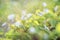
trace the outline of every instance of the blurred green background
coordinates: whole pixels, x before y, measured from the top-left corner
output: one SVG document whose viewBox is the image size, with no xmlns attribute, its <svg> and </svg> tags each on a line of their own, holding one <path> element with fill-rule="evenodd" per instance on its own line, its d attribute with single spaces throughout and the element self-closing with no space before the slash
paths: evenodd
<svg viewBox="0 0 60 40">
<path fill-rule="evenodd" d="M 0 40 L 60 40 L 60 0 L 0 0 Z"/>
</svg>

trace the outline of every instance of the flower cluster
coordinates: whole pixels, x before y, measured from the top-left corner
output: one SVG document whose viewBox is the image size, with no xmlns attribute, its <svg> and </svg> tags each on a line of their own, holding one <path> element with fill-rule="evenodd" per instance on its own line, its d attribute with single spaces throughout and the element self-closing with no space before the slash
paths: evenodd
<svg viewBox="0 0 60 40">
<path fill-rule="evenodd" d="M 60 35 L 60 14 L 59 14 L 60 12 L 58 11 L 59 10 L 59 6 L 58 5 L 56 5 L 50 9 L 50 7 L 49 8 L 47 2 L 42 2 L 41 6 L 43 7 L 40 9 L 39 7 L 38 8 L 35 8 L 34 6 L 32 8 L 27 8 L 27 9 L 21 10 L 21 12 L 19 12 L 17 11 L 18 13 L 15 14 L 15 13 L 10 14 L 6 17 L 6 21 L 2 23 L 2 25 L 1 25 L 4 30 L 3 30 L 5 32 L 3 33 L 5 36 L 8 36 L 8 38 L 12 37 L 14 39 L 15 37 L 20 40 L 21 39 L 21 40 L 27 40 L 26 38 L 28 38 L 28 40 L 38 40 L 39 39 L 39 40 L 54 40 L 54 38 L 56 38 L 59 35 Z M 12 3 L 12 5 L 17 7 L 16 5 L 18 5 L 18 3 L 15 2 Z M 20 38 L 17 38 L 18 35 Z M 31 9 L 33 10 L 31 11 Z M 29 13 L 28 11 L 30 11 Z M 35 37 L 36 39 L 34 39 Z M 40 4 L 38 5 L 39 6 Z M 38 36 L 35 36 L 38 35 Z M 51 10 L 52 9 L 52 11 Z M 16 36 L 14 37 L 14 36 Z M 35 8 L 35 9 L 34 8 Z M 21 37 L 20 36 L 21 36 Z M 38 37 L 38 38 L 37 37 Z M 40 38 L 39 37 L 40 37 Z"/>
</svg>

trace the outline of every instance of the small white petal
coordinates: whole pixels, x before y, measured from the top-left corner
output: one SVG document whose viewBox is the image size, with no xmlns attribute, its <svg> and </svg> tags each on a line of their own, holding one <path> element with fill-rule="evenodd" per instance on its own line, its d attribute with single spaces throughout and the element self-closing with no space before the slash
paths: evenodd
<svg viewBox="0 0 60 40">
<path fill-rule="evenodd" d="M 57 11 L 58 7 L 59 6 L 55 6 L 54 9 L 54 11 Z"/>
<path fill-rule="evenodd" d="M 21 16 L 21 20 L 24 20 L 24 16 Z"/>
<path fill-rule="evenodd" d="M 44 24 L 45 29 L 49 30 L 49 28 L 45 25 Z"/>
<path fill-rule="evenodd" d="M 43 5 L 45 8 L 47 6 L 46 2 L 43 2 L 42 6 Z"/>
<path fill-rule="evenodd" d="M 8 17 L 8 20 L 12 20 L 16 17 L 15 16 L 14 14 L 10 14 Z"/>
<path fill-rule="evenodd" d="M 35 33 L 36 31 L 34 27 L 30 27 L 29 30 L 30 33 Z"/>
<path fill-rule="evenodd" d="M 26 17 L 26 11 L 24 10 L 22 10 L 21 20 L 26 20 L 25 15 Z"/>
<path fill-rule="evenodd" d="M 14 26 L 20 27 L 18 26 L 23 25 L 19 22 L 13 23 L 16 25 Z"/>
<path fill-rule="evenodd" d="M 32 14 L 26 14 L 25 16 L 23 15 L 21 16 L 21 20 L 26 20 L 32 16 Z"/>
<path fill-rule="evenodd" d="M 32 16 L 32 14 L 30 13 L 28 14 L 27 15 L 28 18 Z"/>
<path fill-rule="evenodd" d="M 25 16 L 21 16 L 21 20 L 26 20 L 26 17 Z"/>
<path fill-rule="evenodd" d="M 43 16 L 44 14 L 44 12 L 40 12 L 39 15 L 39 16 Z"/>
<path fill-rule="evenodd" d="M 6 25 L 7 23 L 6 22 L 2 24 L 2 27 Z"/>
<path fill-rule="evenodd" d="M 5 33 L 9 31 L 10 29 L 9 24 L 8 26 L 7 22 L 6 22 L 2 24 L 3 32 Z"/>
<path fill-rule="evenodd" d="M 48 13 L 50 11 L 47 9 L 42 10 L 46 13 Z"/>
<path fill-rule="evenodd" d="M 22 10 L 22 15 L 26 15 L 26 10 Z"/>
</svg>

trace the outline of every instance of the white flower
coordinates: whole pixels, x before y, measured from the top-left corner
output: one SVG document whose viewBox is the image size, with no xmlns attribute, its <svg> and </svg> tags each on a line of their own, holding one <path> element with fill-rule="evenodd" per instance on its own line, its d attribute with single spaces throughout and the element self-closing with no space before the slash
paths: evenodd
<svg viewBox="0 0 60 40">
<path fill-rule="evenodd" d="M 14 23 L 16 27 L 17 26 L 18 27 L 22 25 L 21 23 L 17 21 L 18 22 Z"/>
<path fill-rule="evenodd" d="M 26 17 L 25 16 L 21 16 L 21 20 L 26 20 Z"/>
<path fill-rule="evenodd" d="M 22 10 L 22 15 L 26 15 L 26 10 Z"/>
<path fill-rule="evenodd" d="M 8 26 L 7 22 L 6 22 L 2 24 L 2 27 L 4 31 L 9 31 L 10 29 L 9 24 Z"/>
<path fill-rule="evenodd" d="M 6 21 L 5 23 L 2 24 L 2 27 L 7 25 Z"/>
<path fill-rule="evenodd" d="M 42 6 L 43 5 L 45 8 L 47 6 L 46 2 L 43 2 Z"/>
<path fill-rule="evenodd" d="M 49 28 L 45 25 L 44 24 L 45 29 L 49 30 Z"/>
<path fill-rule="evenodd" d="M 30 12 L 28 15 L 27 13 L 27 18 L 31 17 L 32 15 Z"/>
<path fill-rule="evenodd" d="M 59 6 L 55 6 L 54 9 L 54 11 L 57 11 L 58 7 Z"/>
<path fill-rule="evenodd" d="M 9 31 L 10 30 L 10 26 L 6 23 L 8 22 L 4 22 L 2 25 L 3 32 L 5 33 Z"/>
<path fill-rule="evenodd" d="M 27 15 L 25 10 L 22 10 L 21 20 L 26 20 L 26 15 Z"/>
<path fill-rule="evenodd" d="M 44 15 L 44 12 L 41 12 L 37 15 L 42 16 Z"/>
<path fill-rule="evenodd" d="M 21 20 L 26 20 L 32 16 L 32 14 L 26 14 L 25 16 L 23 15 L 21 16 Z"/>
<path fill-rule="evenodd" d="M 16 17 L 15 16 L 14 14 L 10 14 L 8 17 L 8 20 L 12 20 Z"/>
<path fill-rule="evenodd" d="M 30 27 L 29 30 L 30 33 L 35 33 L 36 31 L 34 27 Z"/>
<path fill-rule="evenodd" d="M 43 12 L 48 13 L 49 11 L 47 8 L 43 10 Z"/>
</svg>

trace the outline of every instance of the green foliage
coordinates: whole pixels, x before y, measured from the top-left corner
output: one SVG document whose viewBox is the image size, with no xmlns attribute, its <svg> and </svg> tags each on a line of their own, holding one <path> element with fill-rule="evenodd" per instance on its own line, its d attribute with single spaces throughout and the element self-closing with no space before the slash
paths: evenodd
<svg viewBox="0 0 60 40">
<path fill-rule="evenodd" d="M 55 40 L 57 39 L 55 38 L 60 36 L 60 0 L 56 1 L 56 2 L 53 0 L 25 0 L 27 1 L 23 0 L 10 0 L 12 1 L 5 0 L 5 2 L 0 0 L 0 26 L 1 30 L 0 28 L 0 34 L 4 37 L 0 37 L 2 38 L 2 40 L 6 39 L 7 40 L 11 39 L 12 40 Z M 54 8 L 57 6 L 59 8 Z M 7 23 L 4 23 L 5 22 Z"/>
</svg>

